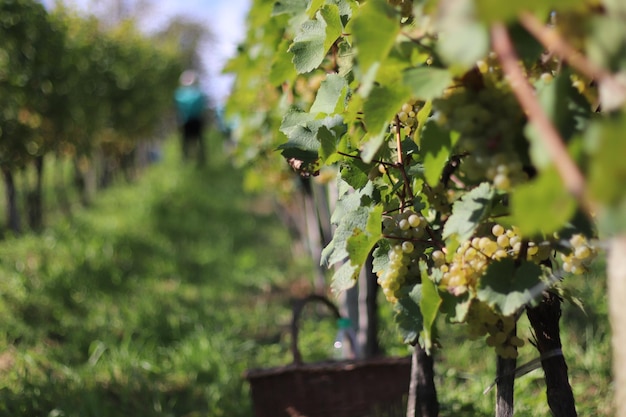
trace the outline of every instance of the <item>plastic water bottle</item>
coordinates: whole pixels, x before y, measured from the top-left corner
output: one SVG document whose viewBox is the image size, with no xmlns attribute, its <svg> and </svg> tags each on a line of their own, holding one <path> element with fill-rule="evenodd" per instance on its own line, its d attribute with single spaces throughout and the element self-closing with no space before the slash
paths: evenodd
<svg viewBox="0 0 626 417">
<path fill-rule="evenodd" d="M 355 349 L 356 338 L 355 333 L 349 318 L 342 318 L 344 317 L 338 319 L 337 323 L 338 327 L 338 331 L 333 346 L 333 358 L 337 360 L 346 359 L 355 359 Z"/>
</svg>

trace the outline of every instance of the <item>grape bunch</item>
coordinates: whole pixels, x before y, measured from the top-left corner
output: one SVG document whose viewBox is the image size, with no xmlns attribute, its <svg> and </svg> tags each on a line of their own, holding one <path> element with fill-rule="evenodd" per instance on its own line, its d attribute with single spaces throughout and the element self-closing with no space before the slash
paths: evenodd
<svg viewBox="0 0 626 417">
<path fill-rule="evenodd" d="M 409 209 L 385 218 L 383 222 L 383 234 L 390 245 L 388 253 L 388 263 L 385 269 L 377 271 L 378 281 L 387 300 L 393 304 L 397 303 L 398 291 L 408 281 L 412 281 L 419 277 L 419 267 L 418 262 L 420 257 L 423 253 L 425 232 L 425 219 L 413 210 Z"/>
<path fill-rule="evenodd" d="M 560 256 L 564 271 L 576 275 L 580 275 L 587 271 L 590 264 L 597 254 L 595 247 L 581 234 L 574 234 L 569 240 L 569 245 L 572 250 L 568 253 L 561 253 Z"/>
<path fill-rule="evenodd" d="M 487 335 L 486 340 L 487 345 L 495 348 L 496 353 L 503 358 L 515 358 L 519 355 L 517 349 L 521 347 L 525 344 L 524 340 L 515 335 L 516 320 L 514 316 L 501 316 L 495 313 L 489 306 L 482 302 L 478 301 L 474 301 L 471 305 L 466 320 L 470 338 L 476 339 Z"/>
<path fill-rule="evenodd" d="M 401 130 L 405 136 L 409 136 L 412 132 L 417 126 L 417 114 L 420 109 L 418 102 L 413 98 L 402 105 L 401 109 L 397 114 L 397 119 L 391 122 L 391 126 L 395 131 L 396 125 L 396 121 L 399 121 Z"/>
<path fill-rule="evenodd" d="M 516 184 L 523 182 L 528 178 L 523 168 L 523 162 L 520 157 L 523 153 L 519 151 L 525 144 L 525 139 L 519 135 L 525 122 L 525 117 L 514 96 L 504 84 L 493 77 L 481 77 L 478 86 L 468 87 L 462 85 L 450 90 L 445 97 L 434 101 L 433 107 L 436 120 L 445 128 L 460 134 L 455 150 L 459 154 L 465 154 L 459 169 L 459 177 L 463 180 L 475 183 L 487 180 L 491 181 L 497 189 L 506 191 Z"/>
<path fill-rule="evenodd" d="M 494 224 L 491 229 L 491 233 L 481 237 L 475 237 L 462 243 L 454 254 L 450 262 L 445 262 L 445 255 L 439 251 L 434 251 L 431 255 L 432 263 L 443 273 L 440 284 L 446 287 L 451 294 L 459 295 L 476 288 L 481 277 L 485 273 L 490 262 L 510 257 L 514 259 L 518 259 L 522 250 L 523 241 L 516 226 L 506 230 L 501 224 Z M 526 253 L 526 259 L 539 263 L 549 258 L 551 251 L 551 246 L 549 242 L 538 243 L 527 240 L 525 249 Z"/>
</svg>

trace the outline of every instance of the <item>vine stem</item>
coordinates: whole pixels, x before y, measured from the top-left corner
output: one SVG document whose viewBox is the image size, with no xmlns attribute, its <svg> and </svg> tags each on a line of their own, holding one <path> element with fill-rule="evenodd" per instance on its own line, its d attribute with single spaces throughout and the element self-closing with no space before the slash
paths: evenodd
<svg viewBox="0 0 626 417">
<path fill-rule="evenodd" d="M 545 292 L 539 305 L 527 309 L 526 313 L 534 332 L 535 343 L 533 343 L 538 351 L 542 356 L 541 364 L 544 371 L 544 377 L 546 385 L 546 395 L 551 412 L 554 417 L 577 417 L 574 395 L 568 377 L 568 368 L 562 352 L 559 323 L 561 315 L 561 299 L 553 293 Z M 545 354 L 557 351 L 561 354 L 543 358 Z"/>
<path fill-rule="evenodd" d="M 398 156 L 397 157 L 397 161 L 398 165 L 403 166 L 403 159 L 401 142 L 400 120 L 398 115 L 396 114 L 395 118 L 396 128 L 395 136 L 397 149 Z"/>
<path fill-rule="evenodd" d="M 428 352 L 417 343 L 414 347 L 412 356 L 411 377 L 409 391 L 409 396 L 407 406 L 407 417 L 437 417 L 439 414 L 439 405 L 436 388 L 434 380 L 434 362 L 433 358 Z"/>
<path fill-rule="evenodd" d="M 526 78 L 520 65 L 519 60 L 505 25 L 501 23 L 495 23 L 492 27 L 492 45 L 501 63 L 502 68 L 508 79 L 513 92 L 526 114 L 530 122 L 539 130 L 545 146 L 567 190 L 589 214 L 592 210 L 591 203 L 585 195 L 585 179 L 578 167 L 570 156 L 562 138 L 542 108 L 531 85 Z"/>
<path fill-rule="evenodd" d="M 497 370 L 498 378 L 496 388 L 496 417 L 512 417 L 514 413 L 514 383 L 515 377 L 516 359 L 512 358 L 504 358 L 500 356 L 497 356 Z"/>
<path fill-rule="evenodd" d="M 411 201 L 415 198 L 411 187 L 410 180 L 406 172 L 404 164 L 402 142 L 402 137 L 400 125 L 400 120 L 398 115 L 396 113 L 395 121 L 396 125 L 396 129 L 395 136 L 398 156 L 397 157 L 397 165 L 402 175 L 404 183 L 404 195 L 408 197 Z"/>
</svg>

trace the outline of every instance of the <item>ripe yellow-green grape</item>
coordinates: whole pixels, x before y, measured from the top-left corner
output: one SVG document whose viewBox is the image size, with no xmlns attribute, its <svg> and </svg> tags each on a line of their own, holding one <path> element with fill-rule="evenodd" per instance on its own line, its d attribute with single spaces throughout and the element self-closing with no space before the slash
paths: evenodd
<svg viewBox="0 0 626 417">
<path fill-rule="evenodd" d="M 596 257 L 597 253 L 596 249 L 593 246 L 582 234 L 575 234 L 568 240 L 571 247 L 571 252 L 567 254 L 562 252 L 560 256 L 562 263 L 563 271 L 576 275 L 580 275 L 586 272 L 591 261 Z"/>
<path fill-rule="evenodd" d="M 419 275 L 419 260 L 425 246 L 419 242 L 425 237 L 425 221 L 420 214 L 411 209 L 401 211 L 383 219 L 383 234 L 391 246 L 387 254 L 389 262 L 386 269 L 377 272 L 377 281 L 383 290 L 385 296 L 388 301 L 395 304 L 397 302 L 398 292 L 404 283 L 411 279 L 417 279 Z"/>
</svg>

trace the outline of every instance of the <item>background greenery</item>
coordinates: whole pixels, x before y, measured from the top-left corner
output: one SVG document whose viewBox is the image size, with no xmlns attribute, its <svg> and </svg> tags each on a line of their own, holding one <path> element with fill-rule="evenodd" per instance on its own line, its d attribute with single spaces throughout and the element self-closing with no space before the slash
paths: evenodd
<svg viewBox="0 0 626 417">
<path fill-rule="evenodd" d="M 291 318 L 291 300 L 310 291 L 313 262 L 291 257 L 289 234 L 274 215 L 271 200 L 242 192 L 242 173 L 231 166 L 222 150 L 222 137 L 213 133 L 210 163 L 202 169 L 180 163 L 177 140 L 166 141 L 163 160 L 149 168 L 135 183 L 121 183 L 99 194 L 91 208 L 75 212 L 71 218 L 57 216 L 54 224 L 38 235 L 32 234 L 0 241 L 0 416 L 252 416 L 248 387 L 242 376 L 246 369 L 282 365 L 290 362 L 288 325 Z M 602 276 L 592 275 L 572 282 L 573 290 L 585 293 L 586 314 L 568 304 L 563 316 L 564 346 L 581 415 L 610 415 L 610 375 L 609 334 Z M 490 416 L 495 394 L 481 395 L 495 374 L 495 358 L 478 343 L 465 341 L 461 328 L 441 335 L 446 348 L 436 360 L 443 416 Z M 334 334 L 332 319 L 318 320 L 316 309 L 309 309 L 302 318 L 301 347 L 306 361 L 326 359 Z M 521 378 L 516 386 L 517 415 L 548 415 L 541 370 Z M 382 307 L 384 324 L 381 336 L 389 354 L 407 354 L 391 323 L 391 312 Z M 533 349 L 523 348 L 521 362 L 534 356 Z M 519 331 L 528 336 L 524 322 Z"/>
</svg>

